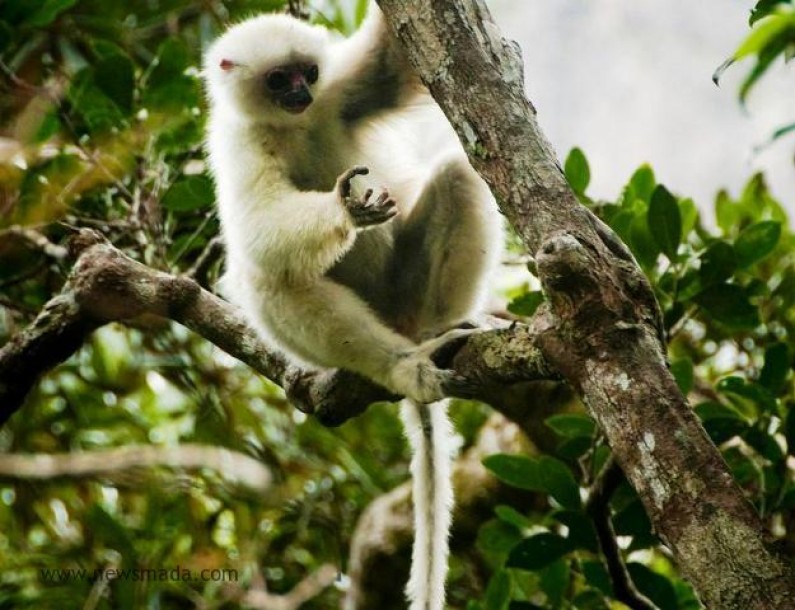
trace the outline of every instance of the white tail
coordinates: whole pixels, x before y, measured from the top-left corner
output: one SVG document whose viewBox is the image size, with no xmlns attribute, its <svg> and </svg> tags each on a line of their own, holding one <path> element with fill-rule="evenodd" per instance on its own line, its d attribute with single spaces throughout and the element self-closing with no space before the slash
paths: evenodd
<svg viewBox="0 0 795 610">
<path fill-rule="evenodd" d="M 445 583 L 449 550 L 448 536 L 451 525 L 454 497 L 451 477 L 452 429 L 447 415 L 448 399 L 423 406 L 407 399 L 401 403 L 401 418 L 412 449 L 411 473 L 413 482 L 413 494 L 415 534 L 412 556 L 412 568 L 406 591 L 411 604 L 409 610 L 443 610 L 445 597 Z"/>
</svg>

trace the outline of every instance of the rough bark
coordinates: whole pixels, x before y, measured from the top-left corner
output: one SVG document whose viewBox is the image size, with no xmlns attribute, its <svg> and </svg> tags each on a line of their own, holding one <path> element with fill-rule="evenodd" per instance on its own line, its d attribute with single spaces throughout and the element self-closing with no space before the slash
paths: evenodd
<svg viewBox="0 0 795 610">
<path fill-rule="evenodd" d="M 578 392 L 610 442 L 615 457 L 640 496 L 657 531 L 673 552 L 683 574 L 690 579 L 707 607 L 723 610 L 781 610 L 793 608 L 795 581 L 790 565 L 773 551 L 765 528 L 733 479 L 719 452 L 708 438 L 668 371 L 660 339 L 660 315 L 647 281 L 615 236 L 579 205 L 536 121 L 535 110 L 524 96 L 522 63 L 515 44 L 504 41 L 482 0 L 378 0 L 394 32 L 403 43 L 410 60 L 454 126 L 474 166 L 491 186 L 502 210 L 531 253 L 537 253 L 538 270 L 550 305 L 535 318 L 533 326 L 545 357 Z"/>
<path fill-rule="evenodd" d="M 31 325 L 0 349 L 0 423 L 6 421 L 23 403 L 25 397 L 42 374 L 74 353 L 84 342 L 89 333 L 107 322 L 131 320 L 142 315 L 156 315 L 181 323 L 284 388 L 290 401 L 300 410 L 315 415 L 325 425 L 337 425 L 362 412 L 373 402 L 399 398 L 369 381 L 348 371 L 308 371 L 294 366 L 281 354 L 267 348 L 237 308 L 202 288 L 191 278 L 163 273 L 132 260 L 93 230 L 83 229 L 74 236 L 70 246 L 76 261 L 63 290 L 50 301 Z M 439 353 L 440 359 L 477 383 L 474 396 L 514 413 L 524 392 L 507 384 L 519 380 L 530 381 L 557 377 L 541 355 L 525 327 L 518 326 L 473 335 L 461 346 L 453 346 L 455 354 Z M 539 405 L 543 396 L 561 393 L 554 391 L 533 394 Z"/>
<path fill-rule="evenodd" d="M 166 467 L 176 469 L 198 470 L 207 468 L 215 470 L 224 478 L 234 484 L 243 486 L 256 493 L 263 494 L 272 484 L 271 472 L 259 461 L 242 453 L 221 447 L 186 443 L 178 446 L 162 446 L 148 445 L 54 454 L 36 454 L 6 453 L 0 454 L 0 478 L 38 480 L 65 477 L 79 477 L 104 475 L 141 468 Z"/>
</svg>

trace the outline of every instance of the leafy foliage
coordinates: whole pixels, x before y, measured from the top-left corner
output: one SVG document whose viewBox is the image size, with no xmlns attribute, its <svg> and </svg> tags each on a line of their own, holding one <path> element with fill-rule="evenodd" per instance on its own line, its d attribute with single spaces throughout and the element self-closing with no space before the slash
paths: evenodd
<svg viewBox="0 0 795 610">
<path fill-rule="evenodd" d="M 664 313 L 672 372 L 750 499 L 769 523 L 790 523 L 795 501 L 791 456 L 795 440 L 795 391 L 792 372 L 795 349 L 795 240 L 780 204 L 771 196 L 761 175 L 753 176 L 737 199 L 720 191 L 714 205 L 716 226 L 708 227 L 691 199 L 675 195 L 659 183 L 652 169 L 643 165 L 632 175 L 616 202 L 595 201 L 578 191 L 581 200 L 599 215 L 628 245 L 651 282 Z M 506 569 L 514 584 L 513 600 L 521 600 L 519 607 L 607 607 L 613 591 L 596 547 L 590 517 L 571 496 L 562 497 L 560 489 L 586 484 L 609 452 L 592 421 L 586 415 L 575 413 L 550 416 L 545 422 L 559 439 L 553 455 L 534 458 L 494 455 L 483 461 L 502 481 L 519 488 L 541 490 L 548 496 L 548 509 L 507 517 L 504 507 L 498 514 L 501 530 L 514 527 L 512 535 L 501 534 L 502 543 L 488 545 L 489 552 L 499 551 L 496 565 Z M 676 577 L 674 569 L 662 555 L 653 554 L 651 563 L 629 563 L 628 569 L 637 588 L 660 608 L 699 608 L 691 589 Z M 629 538 L 628 551 L 652 550 L 659 544 L 636 494 L 624 483 L 610 501 L 616 534 Z M 551 577 L 546 571 L 562 561 L 566 566 L 567 602 L 560 606 L 541 584 Z M 590 174 L 583 153 L 575 149 L 564 166 L 570 183 Z M 789 546 L 794 535 L 790 525 L 778 533 Z M 533 584 L 527 597 L 518 584 L 530 577 Z M 513 300 L 518 313 L 527 299 L 520 294 Z M 482 527 L 495 532 L 493 522 Z"/>
<path fill-rule="evenodd" d="M 149 318 L 97 330 L 79 353 L 45 377 L 19 413 L 0 432 L 2 453 L 43 453 L 95 451 L 137 444 L 172 446 L 186 442 L 222 446 L 257 458 L 276 476 L 276 490 L 261 498 L 210 470 L 187 474 L 164 469 L 123 471 L 108 476 L 38 481 L 0 478 L 0 608 L 84 607 L 90 598 L 97 608 L 180 608 L 201 603 L 214 607 L 241 607 L 240 593 L 264 579 L 271 593 L 285 593 L 325 562 L 344 568 L 354 524 L 368 503 L 406 479 L 407 455 L 393 408 L 381 404 L 337 430 L 329 431 L 288 406 L 279 390 L 180 327 Z M 211 183 L 200 150 L 205 109 L 198 77 L 201 50 L 228 20 L 283 7 L 282 0 L 149 1 L 41 0 L 0 3 L 0 63 L 4 95 L 0 96 L 0 230 L 15 224 L 34 228 L 61 244 L 72 226 L 96 226 L 134 258 L 155 268 L 182 274 L 194 264 L 218 230 Z M 749 497 L 787 550 L 795 548 L 795 476 L 795 396 L 792 367 L 795 350 L 795 245 L 785 214 L 757 174 L 737 197 L 719 192 L 712 217 L 704 219 L 692 200 L 669 192 L 648 166 L 639 167 L 615 201 L 593 201 L 587 195 L 591 173 L 585 154 L 575 149 L 565 161 L 565 174 L 579 197 L 626 242 L 649 277 L 664 310 L 672 372 Z M 470 609 L 619 608 L 586 504 L 587 490 L 611 453 L 593 422 L 580 408 L 546 417 L 547 452 L 488 456 L 483 465 L 516 494 L 476 523 L 477 534 L 453 554 L 450 604 Z M 637 495 L 624 482 L 613 496 L 609 508 L 634 583 L 662 609 L 692 610 L 700 606 L 659 545 Z M 63 282 L 68 264 L 45 255 L 20 237 L 0 237 L 0 345 L 24 328 Z M 42 570 L 117 568 L 235 570 L 235 579 L 110 580 L 106 583 Z M 488 412 L 484 406 L 462 401 L 454 410 L 464 449 L 473 444 Z M 357 0 L 350 11 L 332 2 L 311 17 L 346 32 L 362 19 L 367 2 Z M 510 312 L 530 317 L 544 300 L 540 290 L 513 289 Z M 755 22 L 787 14 L 791 1 L 761 1 L 754 11 Z M 307 603 L 307 609 L 338 608 L 341 592 L 330 588 Z M 746 53 L 760 55 L 772 39 L 758 39 Z"/>
<path fill-rule="evenodd" d="M 740 101 L 744 103 L 756 84 L 769 70 L 780 57 L 787 63 L 795 56 L 795 2 L 791 0 L 758 0 L 749 17 L 749 23 L 753 29 L 737 49 L 732 57 L 725 62 L 716 70 L 713 79 L 717 83 L 724 71 L 735 62 L 750 58 L 754 59 L 754 64 L 748 72 L 739 90 Z M 778 128 L 772 135 L 770 141 L 774 141 L 795 130 L 795 122 Z"/>
</svg>

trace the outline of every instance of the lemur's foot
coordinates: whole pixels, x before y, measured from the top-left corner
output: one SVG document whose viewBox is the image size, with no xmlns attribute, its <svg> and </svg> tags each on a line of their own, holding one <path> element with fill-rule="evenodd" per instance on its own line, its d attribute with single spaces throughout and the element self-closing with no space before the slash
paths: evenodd
<svg viewBox="0 0 795 610">
<path fill-rule="evenodd" d="M 425 342 L 401 358 L 392 370 L 390 389 L 422 404 L 437 401 L 447 396 L 464 397 L 473 397 L 477 386 L 472 382 L 450 370 L 439 368 L 431 358 L 444 358 L 443 352 L 451 349 L 453 354 L 460 348 L 460 344 L 469 336 L 480 331 L 468 329 L 454 329 L 440 336 Z"/>
</svg>

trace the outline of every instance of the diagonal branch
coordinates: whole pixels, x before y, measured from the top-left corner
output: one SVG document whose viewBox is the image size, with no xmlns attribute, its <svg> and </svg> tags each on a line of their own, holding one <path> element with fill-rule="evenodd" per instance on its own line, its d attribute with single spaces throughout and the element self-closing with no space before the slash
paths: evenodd
<svg viewBox="0 0 795 610">
<path fill-rule="evenodd" d="M 0 349 L 0 423 L 8 419 L 20 406 L 40 375 L 67 358 L 78 349 L 93 330 L 108 322 L 130 320 L 144 314 L 155 315 L 179 322 L 284 388 L 290 401 L 304 412 L 316 415 L 326 425 L 337 425 L 362 412 L 373 402 L 398 398 L 370 381 L 346 371 L 308 371 L 291 364 L 283 355 L 267 348 L 237 308 L 202 288 L 193 279 L 159 272 L 131 259 L 93 230 L 81 229 L 71 239 L 70 248 L 77 259 L 63 290 L 50 301 L 32 324 Z M 478 382 L 477 397 L 493 404 L 515 405 L 516 398 L 502 386 L 507 383 L 557 377 L 541 355 L 527 327 L 518 326 L 472 336 L 454 357 L 452 364 L 460 373 Z"/>
<path fill-rule="evenodd" d="M 213 469 L 232 482 L 246 487 L 260 494 L 270 487 L 272 478 L 269 470 L 256 459 L 234 450 L 212 446 L 186 443 L 178 446 L 158 446 L 150 445 L 122 447 L 89 451 L 54 454 L 0 454 L 0 478 L 33 479 L 48 479 L 60 477 L 82 477 L 88 475 L 101 475 L 138 468 L 165 467 L 192 470 L 207 468 Z"/>
<path fill-rule="evenodd" d="M 656 610 L 656 606 L 637 590 L 626 567 L 611 519 L 610 508 L 610 500 L 616 489 L 622 481 L 623 474 L 617 464 L 611 459 L 603 467 L 591 488 L 586 507 L 587 513 L 591 516 L 597 535 L 599 546 L 605 559 L 609 576 L 613 587 L 615 598 L 633 610 Z"/>
<path fill-rule="evenodd" d="M 411 62 L 455 128 L 471 162 L 494 191 L 500 207 L 530 252 L 536 255 L 539 273 L 549 304 L 532 324 L 543 354 L 578 393 L 608 439 L 618 463 L 641 498 L 657 532 L 670 547 L 684 575 L 691 580 L 707 607 L 725 610 L 785 610 L 792 607 L 795 585 L 792 566 L 775 551 L 768 533 L 682 395 L 666 365 L 661 336 L 660 313 L 649 284 L 620 241 L 577 200 L 537 122 L 535 110 L 524 94 L 522 61 L 516 45 L 503 39 L 483 0 L 378 0 L 394 34 L 400 39 Z"/>
</svg>

